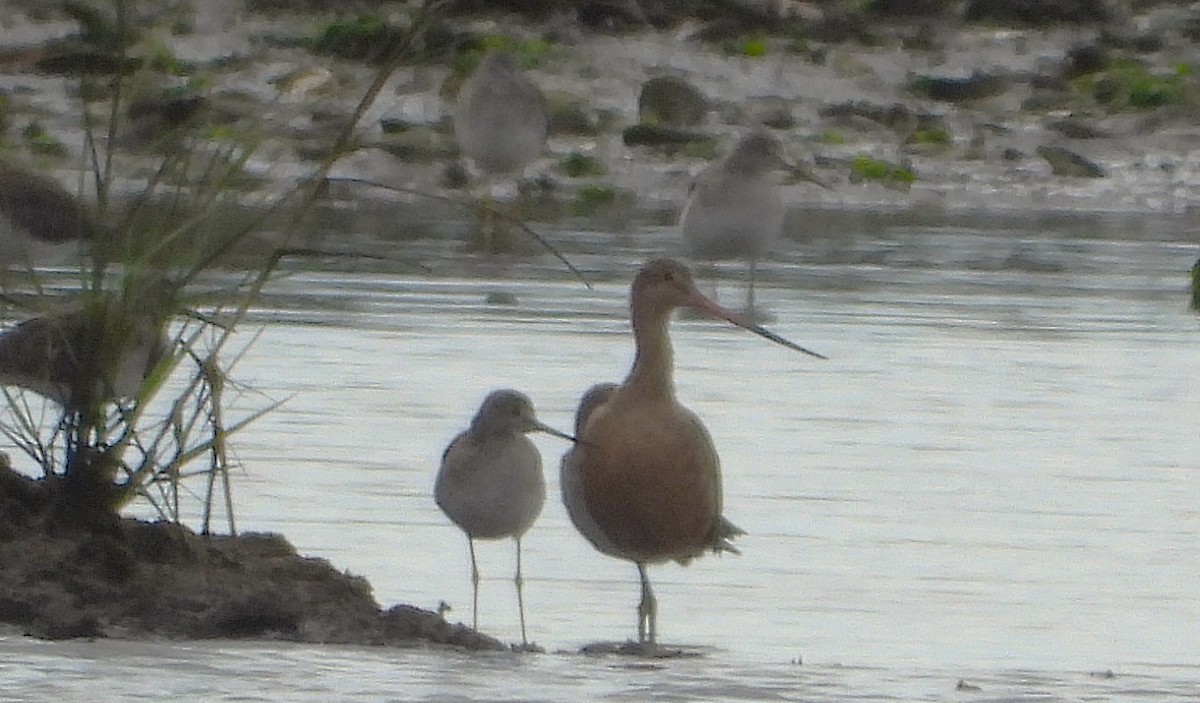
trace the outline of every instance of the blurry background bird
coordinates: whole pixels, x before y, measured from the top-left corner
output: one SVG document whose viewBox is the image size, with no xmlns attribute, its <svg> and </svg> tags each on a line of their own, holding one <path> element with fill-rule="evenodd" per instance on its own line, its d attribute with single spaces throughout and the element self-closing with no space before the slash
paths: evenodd
<svg viewBox="0 0 1200 703">
<path fill-rule="evenodd" d="M 493 179 L 501 177 L 518 178 L 527 165 L 539 157 L 544 149 L 548 130 L 548 121 L 545 100 L 540 88 L 521 70 L 515 57 L 507 51 L 493 49 L 484 55 L 475 69 L 459 89 L 454 110 L 454 132 L 461 151 L 484 176 L 484 186 L 487 190 L 483 204 L 480 245 L 485 252 L 494 252 L 499 248 L 494 236 L 493 204 L 491 194 Z"/>
</svg>

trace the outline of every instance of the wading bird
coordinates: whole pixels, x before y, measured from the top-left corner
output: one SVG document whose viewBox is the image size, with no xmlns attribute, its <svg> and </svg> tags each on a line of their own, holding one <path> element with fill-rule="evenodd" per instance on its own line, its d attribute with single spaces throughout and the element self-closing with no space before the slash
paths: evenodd
<svg viewBox="0 0 1200 703">
<path fill-rule="evenodd" d="M 631 285 L 631 316 L 637 352 L 631 371 L 621 385 L 597 384 L 586 393 L 578 409 L 576 445 L 562 458 L 561 475 L 563 499 L 573 524 L 601 553 L 636 563 L 641 583 L 641 599 L 637 609 L 638 644 L 653 648 L 657 640 L 656 602 L 647 572 L 647 566 L 672 560 L 684 564 L 708 551 L 737 551 L 729 541 L 743 532 L 722 516 L 722 486 L 718 454 L 702 421 L 676 400 L 673 379 L 673 353 L 667 327 L 672 312 L 683 305 L 732 323 L 785 346 L 819 358 L 825 357 L 799 346 L 716 305 L 698 291 L 687 268 L 674 260 L 660 259 L 644 264 Z"/>
<path fill-rule="evenodd" d="M 473 593 L 473 627 L 478 630 L 478 599 L 480 578 L 475 555 L 474 539 L 497 539 L 512 537 L 516 544 L 516 585 L 523 646 L 527 646 L 521 563 L 521 539 L 539 515 L 546 497 L 541 455 L 525 433 L 539 431 L 570 440 L 575 439 L 538 421 L 531 400 L 516 390 L 497 390 L 487 396 L 466 431 L 455 437 L 444 452 L 434 489 L 435 502 L 441 509 L 468 537 Z"/>
<path fill-rule="evenodd" d="M 461 86 L 457 96 L 453 119 L 454 132 L 461 151 L 484 175 L 488 194 L 485 198 L 481 231 L 484 251 L 494 251 L 491 192 L 492 177 L 518 177 L 525 167 L 542 153 L 547 138 L 548 120 L 544 96 L 536 84 L 521 71 L 514 56 L 507 51 L 493 50 L 486 53 L 474 71 Z"/>
<path fill-rule="evenodd" d="M 756 130 L 739 139 L 728 154 L 708 166 L 691 182 L 688 198 L 680 216 L 679 225 L 686 255 L 694 261 L 714 262 L 731 259 L 742 259 L 748 262 L 748 283 L 744 313 L 751 316 L 755 315 L 755 288 L 758 262 L 766 255 L 780 234 L 784 218 L 784 207 L 775 172 L 787 168 L 800 178 L 824 185 L 805 169 L 787 164 L 781 155 L 779 142 L 767 132 Z"/>
<path fill-rule="evenodd" d="M 98 231 L 96 223 L 77 198 L 52 177 L 9 162 L 0 161 L 0 267 L 28 270 L 40 265 L 64 263 L 80 253 L 80 242 L 93 239 Z"/>
</svg>

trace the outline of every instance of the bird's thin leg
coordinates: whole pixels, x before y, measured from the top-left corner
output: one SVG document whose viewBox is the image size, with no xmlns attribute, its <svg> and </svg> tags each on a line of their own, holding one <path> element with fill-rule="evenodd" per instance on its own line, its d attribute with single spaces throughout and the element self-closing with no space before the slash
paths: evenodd
<svg viewBox="0 0 1200 703">
<path fill-rule="evenodd" d="M 489 188 L 484 197 L 484 201 L 481 228 L 481 246 L 484 253 L 489 254 L 493 253 L 494 249 L 493 238 L 494 240 L 495 216 L 494 209 L 496 206 L 496 202 L 492 196 L 489 181 Z"/>
<path fill-rule="evenodd" d="M 649 580 L 647 580 L 647 589 L 649 600 L 648 616 L 649 626 L 649 644 L 654 646 L 657 642 L 657 600 L 650 585 Z"/>
<path fill-rule="evenodd" d="M 472 608 L 473 622 L 473 629 L 478 630 L 478 606 L 480 575 L 477 566 L 476 557 L 474 548 L 473 537 L 468 536 L 468 540 L 471 566 L 471 575 L 473 587 L 473 604 Z"/>
<path fill-rule="evenodd" d="M 516 191 L 512 207 L 510 211 L 511 217 L 517 222 L 524 223 L 525 219 L 525 195 L 521 189 L 520 174 L 514 180 Z"/>
<path fill-rule="evenodd" d="M 646 565 L 640 561 L 637 565 L 641 583 L 641 599 L 638 606 L 638 641 L 642 644 L 656 644 L 656 619 L 657 603 L 648 576 Z"/>
<path fill-rule="evenodd" d="M 523 581 L 521 565 L 521 542 L 520 537 L 516 537 L 516 574 L 514 580 L 516 587 L 521 631 L 522 635 L 522 644 L 526 647 L 528 644 L 526 629 L 525 612 L 523 596 Z"/>
<path fill-rule="evenodd" d="M 496 253 L 497 249 L 496 231 L 497 225 L 496 219 L 500 203 L 495 197 L 496 180 L 493 174 L 484 173 L 482 180 L 483 190 L 481 219 L 478 244 L 479 243 L 481 253 L 488 254 Z"/>
<path fill-rule="evenodd" d="M 751 258 L 749 264 L 749 283 L 747 292 L 746 307 L 746 314 L 753 315 L 755 311 L 755 287 L 757 268 L 757 259 Z"/>
</svg>

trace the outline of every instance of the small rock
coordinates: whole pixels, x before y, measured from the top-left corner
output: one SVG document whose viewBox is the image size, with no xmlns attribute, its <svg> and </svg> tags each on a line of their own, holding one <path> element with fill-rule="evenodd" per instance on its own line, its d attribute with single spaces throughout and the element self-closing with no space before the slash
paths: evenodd
<svg viewBox="0 0 1200 703">
<path fill-rule="evenodd" d="M 208 105 L 208 100 L 205 96 L 189 94 L 174 90 L 166 90 L 152 95 L 142 96 L 130 103 L 126 113 L 131 120 L 142 120 L 151 119 L 160 121 L 166 129 L 185 125 L 193 121 Z"/>
<path fill-rule="evenodd" d="M 1072 139 L 1086 139 L 1105 138 L 1111 136 L 1107 131 L 1102 129 L 1089 120 L 1077 117 L 1069 117 L 1052 121 L 1047 124 L 1047 128 L 1060 133 Z"/>
<path fill-rule="evenodd" d="M 950 8 L 950 4 L 944 0 L 870 0 L 866 6 L 865 11 L 885 17 L 926 17 L 946 14 Z"/>
<path fill-rule="evenodd" d="M 412 123 L 408 121 L 395 118 L 382 118 L 379 122 L 380 128 L 383 133 L 389 135 L 402 133 L 407 131 L 413 127 Z"/>
<path fill-rule="evenodd" d="M 707 115 L 709 108 L 709 101 L 701 91 L 684 78 L 676 76 L 657 76 L 646 81 L 641 88 L 638 101 L 639 122 L 650 125 L 660 125 L 672 127 L 691 127 L 700 124 Z"/>
<path fill-rule="evenodd" d="M 1078 45 L 1068 50 L 1065 57 L 1065 62 L 1062 73 L 1064 79 L 1070 80 L 1081 76 L 1093 74 L 1107 69 L 1111 62 L 1111 55 L 1107 48 L 1099 44 L 1093 43 Z"/>
<path fill-rule="evenodd" d="M 1106 177 L 1107 173 L 1103 168 L 1090 160 L 1074 152 L 1062 147 L 1054 146 L 1041 146 L 1035 151 L 1051 165 L 1053 175 L 1069 177 L 1096 178 Z"/>
<path fill-rule="evenodd" d="M 599 131 L 599 121 L 591 112 L 586 100 L 569 94 L 553 92 L 546 95 L 546 103 L 549 134 L 560 135 L 595 136 Z"/>
<path fill-rule="evenodd" d="M 1043 113 L 1067 108 L 1073 100 L 1073 96 L 1069 91 L 1061 90 L 1036 90 L 1023 101 L 1020 109 L 1025 112 L 1036 113 Z"/>
<path fill-rule="evenodd" d="M 200 123 L 209 106 L 209 101 L 205 96 L 174 94 L 175 91 L 164 91 L 153 95 L 140 96 L 131 102 L 127 110 L 127 121 L 120 126 L 120 135 L 124 144 L 155 144 Z"/>
<path fill-rule="evenodd" d="M 646 124 L 639 124 L 627 127 L 623 131 L 623 141 L 628 146 L 678 146 L 694 142 L 701 142 L 710 138 L 703 133 L 666 126 Z"/>
<path fill-rule="evenodd" d="M 932 130 L 948 130 L 948 126 L 943 116 L 930 113 L 914 111 L 902 103 L 894 103 L 890 105 L 880 105 L 862 101 L 851 101 L 824 106 L 819 109 L 819 114 L 822 118 L 840 121 L 859 119 L 865 119 L 883 126 L 905 137 L 917 131 Z"/>
<path fill-rule="evenodd" d="M 994 22 L 1019 25 L 1044 26 L 1062 23 L 1080 23 L 1103 22 L 1110 16 L 1104 0 L 970 0 L 966 6 L 964 16 L 968 22 Z"/>
<path fill-rule="evenodd" d="M 1121 27 L 1110 27 L 1105 28 L 1101 31 L 1100 40 L 1104 45 L 1118 49 L 1123 49 L 1145 54 L 1160 51 L 1165 47 L 1165 40 L 1161 34 L 1153 31 L 1145 32 L 1137 32 Z"/>
<path fill-rule="evenodd" d="M 47 51 L 33 64 L 37 70 L 46 73 L 73 76 L 129 75 L 141 67 L 143 60 L 121 56 L 111 52 L 94 50 L 89 48 L 80 48 L 62 47 L 51 51 Z"/>
<path fill-rule="evenodd" d="M 917 76 L 909 82 L 909 86 L 915 92 L 934 100 L 949 102 L 962 102 L 990 97 L 1001 94 L 1007 90 L 1009 81 L 1006 76 L 976 70 L 968 77 Z"/>
</svg>

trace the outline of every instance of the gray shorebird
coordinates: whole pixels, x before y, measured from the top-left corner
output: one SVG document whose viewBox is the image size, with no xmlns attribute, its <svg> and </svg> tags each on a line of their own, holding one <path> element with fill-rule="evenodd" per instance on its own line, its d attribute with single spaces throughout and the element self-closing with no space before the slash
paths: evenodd
<svg viewBox="0 0 1200 703">
<path fill-rule="evenodd" d="M 27 270 L 39 265 L 63 263 L 80 252 L 80 242 L 93 239 L 97 232 L 97 226 L 90 214 L 77 198 L 52 177 L 7 161 L 0 161 L 0 268 L 19 268 Z"/>
<path fill-rule="evenodd" d="M 713 303 L 698 291 L 687 268 L 674 260 L 658 259 L 643 265 L 632 285 L 630 307 L 637 354 L 629 374 L 621 384 L 597 384 L 584 395 L 577 412 L 577 443 L 562 457 L 561 482 L 564 503 L 574 525 L 599 552 L 635 563 L 642 588 L 637 613 L 638 646 L 653 649 L 657 640 L 657 603 L 646 571 L 649 565 L 672 561 L 685 564 L 706 552 L 737 552 L 730 540 L 743 532 L 722 516 L 722 487 L 719 458 L 702 420 L 676 400 L 673 379 L 673 352 L 667 328 L 673 310 L 686 306 L 731 323 L 797 351 L 823 358 Z"/>
<path fill-rule="evenodd" d="M 526 632 L 521 564 L 521 539 L 539 515 L 546 497 L 541 455 L 525 433 L 539 431 L 570 440 L 575 439 L 538 421 L 532 403 L 526 395 L 514 390 L 497 390 L 487 396 L 466 431 L 456 436 L 445 450 L 435 484 L 434 494 L 437 505 L 468 537 L 473 593 L 473 626 L 478 629 L 479 574 L 474 545 L 475 539 L 497 539 L 512 537 L 516 544 L 516 585 L 523 646 L 529 647 Z"/>
<path fill-rule="evenodd" d="M 679 222 L 685 254 L 694 261 L 711 262 L 741 258 L 749 263 L 745 313 L 754 315 L 757 264 L 769 251 L 780 234 L 784 217 L 784 208 L 776 175 L 777 171 L 790 168 L 798 177 L 824 185 L 805 170 L 789 166 L 782 156 L 778 141 L 765 131 L 755 130 L 739 139 L 725 156 L 712 163 L 693 179 Z"/>
<path fill-rule="evenodd" d="M 459 89 L 453 116 L 454 132 L 461 151 L 484 175 L 488 193 L 483 212 L 482 235 L 486 250 L 492 250 L 492 208 L 490 196 L 491 180 L 497 177 L 518 177 L 529 163 L 538 158 L 544 149 L 548 130 L 548 120 L 544 96 L 536 84 L 522 72 L 513 54 L 502 50 L 491 50 L 483 56 L 476 68 Z"/>
<path fill-rule="evenodd" d="M 0 332 L 0 385 L 21 387 L 53 400 L 67 410 L 80 410 L 91 403 L 132 399 L 138 396 L 143 384 L 170 347 L 164 328 L 169 312 L 162 299 L 148 293 L 145 301 L 123 304 L 116 294 L 102 293 L 71 309 L 29 318 Z"/>
</svg>

